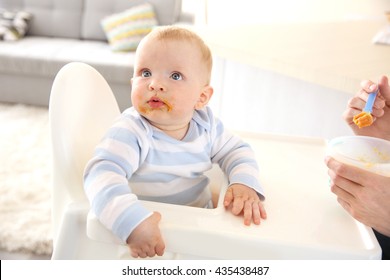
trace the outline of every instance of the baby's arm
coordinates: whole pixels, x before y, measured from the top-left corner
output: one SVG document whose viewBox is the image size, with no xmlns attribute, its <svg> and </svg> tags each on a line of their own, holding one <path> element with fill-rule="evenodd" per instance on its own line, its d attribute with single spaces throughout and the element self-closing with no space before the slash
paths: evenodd
<svg viewBox="0 0 390 280">
<path fill-rule="evenodd" d="M 146 219 L 137 226 L 130 235 L 127 240 L 127 243 L 130 249 L 132 256 L 136 258 L 139 257 L 143 258 L 150 257 L 154 257 L 155 255 L 162 256 L 165 249 L 165 245 L 158 225 L 160 220 L 161 220 L 161 216 L 158 212 L 154 212 L 151 216 Z"/>
<path fill-rule="evenodd" d="M 143 152 L 147 153 L 149 139 L 145 137 L 143 133 L 137 133 L 141 130 L 138 123 L 129 117 L 126 113 L 109 129 L 101 142 L 95 150 L 94 156 L 88 163 L 85 169 L 84 176 L 84 186 L 85 192 L 91 204 L 91 209 L 106 228 L 113 232 L 124 244 L 127 243 L 131 252 L 134 257 L 144 257 L 158 255 L 164 253 L 164 245 L 158 225 L 160 218 L 160 214 L 152 212 L 143 206 L 129 186 L 129 180 L 139 167 L 142 161 L 139 151 L 139 147 L 142 146 Z"/>
<path fill-rule="evenodd" d="M 241 184 L 232 184 L 228 189 L 225 195 L 224 202 L 224 207 L 230 208 L 231 212 L 235 215 L 239 215 L 243 213 L 245 225 L 250 225 L 253 219 L 253 223 L 257 225 L 260 224 L 261 218 L 266 220 L 267 215 L 263 204 L 258 195 L 256 191 L 249 187 L 245 185 Z"/>
</svg>

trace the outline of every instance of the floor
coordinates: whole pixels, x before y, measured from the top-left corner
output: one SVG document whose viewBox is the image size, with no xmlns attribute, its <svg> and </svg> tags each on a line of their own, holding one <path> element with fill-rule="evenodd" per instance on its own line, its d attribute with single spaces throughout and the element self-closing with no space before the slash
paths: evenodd
<svg viewBox="0 0 390 280">
<path fill-rule="evenodd" d="M 36 255 L 27 253 L 11 252 L 0 250 L 0 259 L 3 260 L 50 260 L 51 258 L 51 256 L 47 255 Z"/>
</svg>

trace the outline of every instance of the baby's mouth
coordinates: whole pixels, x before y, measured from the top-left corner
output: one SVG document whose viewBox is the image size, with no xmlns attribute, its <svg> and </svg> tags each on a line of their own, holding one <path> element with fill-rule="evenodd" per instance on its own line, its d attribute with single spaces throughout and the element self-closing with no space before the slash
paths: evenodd
<svg viewBox="0 0 390 280">
<path fill-rule="evenodd" d="M 150 107 L 155 108 L 159 108 L 165 105 L 165 104 L 160 98 L 156 97 L 152 97 L 147 103 L 148 103 Z"/>
<path fill-rule="evenodd" d="M 170 111 L 171 111 L 172 107 L 167 101 L 162 99 L 158 97 L 153 97 L 147 102 L 149 106 L 153 109 L 160 109 L 166 106 L 167 110 Z"/>
</svg>

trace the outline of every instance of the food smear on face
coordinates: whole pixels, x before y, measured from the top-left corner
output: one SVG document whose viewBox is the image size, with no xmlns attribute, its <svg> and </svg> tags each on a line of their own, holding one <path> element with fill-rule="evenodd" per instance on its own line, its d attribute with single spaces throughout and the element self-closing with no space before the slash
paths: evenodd
<svg viewBox="0 0 390 280">
<path fill-rule="evenodd" d="M 366 127 L 371 125 L 373 122 L 373 118 L 371 114 L 372 113 L 366 112 L 361 112 L 353 117 L 353 122 L 360 128 Z"/>
</svg>

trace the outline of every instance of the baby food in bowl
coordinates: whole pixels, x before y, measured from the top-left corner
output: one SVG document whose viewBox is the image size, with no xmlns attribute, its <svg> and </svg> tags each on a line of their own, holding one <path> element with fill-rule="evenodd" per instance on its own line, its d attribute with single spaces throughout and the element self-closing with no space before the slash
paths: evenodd
<svg viewBox="0 0 390 280">
<path fill-rule="evenodd" d="M 332 139 L 328 144 L 327 149 L 327 154 L 332 157 L 341 162 L 354 166 L 382 175 L 390 177 L 390 142 L 379 138 L 364 136 L 345 136 Z"/>
</svg>

